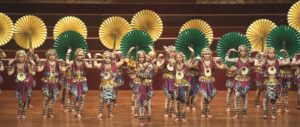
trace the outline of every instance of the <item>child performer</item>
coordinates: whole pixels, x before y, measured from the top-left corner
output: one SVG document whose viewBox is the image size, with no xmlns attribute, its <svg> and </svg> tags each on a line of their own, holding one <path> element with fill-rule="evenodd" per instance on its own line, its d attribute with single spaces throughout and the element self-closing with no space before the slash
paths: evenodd
<svg viewBox="0 0 300 127">
<path fill-rule="evenodd" d="M 65 71 L 61 73 L 61 78 L 60 82 L 61 86 L 61 92 L 62 94 L 61 99 L 61 103 L 64 108 L 64 112 L 66 112 L 70 111 L 75 112 L 74 105 L 74 98 L 72 96 L 72 91 L 71 93 L 70 88 L 71 86 L 73 81 L 72 80 L 72 73 L 71 66 L 69 65 L 65 65 Z"/>
<path fill-rule="evenodd" d="M 113 55 L 111 52 L 107 51 L 106 50 L 103 54 L 103 61 L 100 63 L 98 63 L 97 58 L 97 56 L 100 56 L 100 54 L 95 54 L 94 59 L 94 68 L 96 68 L 100 70 L 101 82 L 100 86 L 99 86 L 101 90 L 100 91 L 100 96 L 99 94 L 100 100 L 99 113 L 98 118 L 102 118 L 103 114 L 103 109 L 105 104 L 107 104 L 108 110 L 108 115 L 109 117 L 113 117 L 113 112 L 114 102 L 116 98 L 116 91 L 117 83 L 115 79 L 117 74 L 117 68 L 119 68 L 124 62 L 123 58 L 122 60 L 121 58 L 119 62 L 114 61 L 113 59 Z"/>
<path fill-rule="evenodd" d="M 166 118 L 172 115 L 175 116 L 173 113 L 174 113 L 174 103 L 175 99 L 174 94 L 174 77 L 174 66 L 176 62 L 175 60 L 176 54 L 175 47 L 173 46 L 167 46 L 169 47 L 164 46 L 166 53 L 167 51 L 167 56 L 164 62 L 165 63 L 165 67 L 163 75 L 164 82 L 163 85 L 163 91 L 166 98 L 165 101 L 165 113 L 164 117 Z"/>
<path fill-rule="evenodd" d="M 4 71 L 4 65 L 2 61 L 2 59 L 6 57 L 6 56 L 5 52 L 1 49 L 0 50 L 0 71 Z M 0 76 L 0 95 L 2 91 L 1 87 L 2 82 L 3 84 L 3 79 L 1 75 Z"/>
<path fill-rule="evenodd" d="M 216 88 L 214 84 L 215 80 L 214 76 L 215 68 L 219 68 L 222 69 L 225 67 L 223 63 L 222 65 L 220 62 L 220 60 L 215 59 L 215 60 L 213 59 L 211 50 L 208 48 L 204 48 L 202 51 L 201 55 L 202 55 L 198 64 L 199 68 L 200 75 L 199 79 L 200 85 L 200 92 L 202 96 L 201 103 L 202 114 L 201 116 L 202 118 L 206 117 L 210 118 L 212 117 L 209 113 L 209 104 L 216 94 Z"/>
<path fill-rule="evenodd" d="M 299 68 L 300 62 L 300 55 L 298 52 L 294 57 L 291 64 L 293 66 L 295 66 L 294 79 L 296 85 L 297 83 L 298 89 L 298 93 L 297 91 L 298 95 L 298 102 L 297 109 L 300 109 L 300 66 Z"/>
<path fill-rule="evenodd" d="M 175 108 L 176 113 L 176 117 L 175 121 L 177 121 L 181 120 L 185 122 L 186 120 L 186 116 L 185 112 L 186 106 L 185 108 L 187 101 L 188 93 L 190 89 L 190 84 L 187 80 L 187 76 L 185 75 L 187 71 L 188 68 L 192 66 L 192 62 L 191 61 L 195 59 L 193 57 L 189 62 L 185 62 L 185 57 L 183 53 L 181 52 L 177 52 L 176 55 L 175 63 L 174 68 L 175 79 L 174 86 L 174 96 L 176 100 L 176 110 Z M 193 49 L 189 48 L 190 51 L 193 52 Z"/>
<path fill-rule="evenodd" d="M 268 114 L 269 108 L 269 103 L 271 103 L 272 107 L 271 113 L 271 117 L 272 119 L 276 119 L 275 113 L 276 111 L 276 101 L 279 96 L 280 88 L 280 81 L 277 80 L 279 72 L 279 66 L 284 66 L 289 64 L 289 58 L 285 58 L 282 60 L 277 59 L 275 58 L 276 54 L 276 52 L 274 48 L 270 48 L 266 51 L 268 51 L 267 57 L 263 66 L 264 73 L 264 77 L 265 81 L 264 80 L 265 89 L 265 93 L 263 101 L 263 109 L 264 111 L 263 118 L 266 119 Z M 281 52 L 285 53 L 285 56 L 287 56 L 287 52 L 285 50 L 281 50 Z"/>
<path fill-rule="evenodd" d="M 80 48 L 77 48 L 75 52 L 75 57 L 73 61 L 70 61 L 69 59 L 71 50 L 69 49 L 66 56 L 66 63 L 70 65 L 72 68 L 72 78 L 73 82 L 70 88 L 70 90 L 72 93 L 74 97 L 74 106 L 76 112 L 74 117 L 81 118 L 81 114 L 83 109 L 84 104 L 84 100 L 86 92 L 88 91 L 88 87 L 86 77 L 86 68 L 92 68 L 92 61 L 90 53 L 88 53 L 89 60 L 86 61 L 84 60 L 85 56 L 84 50 Z"/>
<path fill-rule="evenodd" d="M 9 62 L 8 73 L 8 75 L 11 75 L 15 73 L 16 79 L 15 79 L 17 87 L 16 90 L 16 96 L 18 103 L 18 113 L 17 118 L 26 118 L 26 111 L 29 99 L 30 98 L 32 89 L 31 89 L 33 77 L 35 74 L 36 69 L 34 61 L 31 59 L 27 59 L 27 55 L 25 51 L 23 50 L 18 50 L 16 53 L 15 60 Z"/>
<path fill-rule="evenodd" d="M 264 89 L 263 81 L 264 82 L 263 76 L 263 72 L 262 65 L 265 63 L 264 58 L 265 60 L 264 55 L 263 53 L 258 53 L 256 56 L 254 63 L 255 80 L 255 82 L 257 87 L 255 101 L 256 108 L 259 108 L 260 106 L 259 102 L 260 94 Z"/>
<path fill-rule="evenodd" d="M 139 118 L 142 126 L 143 124 L 145 115 L 145 111 L 143 110 L 146 110 L 147 116 L 147 122 L 150 122 L 151 120 L 151 99 L 153 95 L 152 79 L 154 76 L 154 65 L 153 65 L 151 60 L 148 58 L 149 61 L 147 61 L 147 57 L 146 53 L 142 50 L 140 50 L 139 52 L 138 50 L 137 57 L 136 70 L 135 77 L 133 81 L 133 83 L 138 85 L 138 100 L 139 114 Z"/>
<path fill-rule="evenodd" d="M 38 60 L 37 65 L 37 71 L 40 72 L 44 70 L 44 75 L 42 79 L 43 83 L 44 83 L 42 89 L 42 93 L 44 96 L 43 104 L 42 109 L 43 109 L 42 114 L 45 119 L 48 115 L 49 118 L 53 118 L 54 117 L 52 113 L 54 105 L 59 94 L 58 84 L 59 82 L 59 75 L 60 71 L 65 71 L 64 66 L 61 62 L 60 64 L 59 62 L 56 57 L 57 57 L 56 51 L 54 49 L 50 49 L 46 52 L 46 56 L 47 60 L 44 62 Z"/>
<path fill-rule="evenodd" d="M 248 96 L 247 94 L 250 89 L 251 84 L 250 83 L 250 76 L 251 62 L 255 61 L 253 59 L 248 57 L 248 49 L 245 45 L 241 45 L 238 47 L 239 57 L 237 58 L 229 58 L 230 53 L 233 52 L 238 52 L 234 49 L 230 49 L 227 54 L 225 58 L 226 61 L 236 63 L 237 67 L 237 73 L 235 77 L 235 115 L 233 118 L 235 119 L 239 117 L 239 111 L 240 105 L 239 107 L 240 99 L 241 96 L 242 100 L 242 111 L 243 118 L 246 118 L 246 116 Z"/>
<path fill-rule="evenodd" d="M 278 101 L 277 99 L 277 104 L 278 108 L 277 112 L 281 112 L 281 108 L 285 108 L 284 109 L 285 112 L 289 112 L 288 107 L 288 91 L 290 87 L 290 86 L 292 83 L 293 76 L 292 71 L 290 67 L 290 65 L 283 65 L 285 66 L 280 66 L 279 74 L 280 82 L 281 82 L 280 85 L 280 95 Z"/>
<path fill-rule="evenodd" d="M 229 66 L 226 66 L 226 79 L 227 77 L 226 82 L 227 91 L 226 100 L 226 104 L 227 108 L 226 111 L 229 112 L 230 112 L 230 108 L 231 96 L 233 95 L 234 91 L 234 78 L 236 74 L 236 67 L 233 65 Z"/>
</svg>

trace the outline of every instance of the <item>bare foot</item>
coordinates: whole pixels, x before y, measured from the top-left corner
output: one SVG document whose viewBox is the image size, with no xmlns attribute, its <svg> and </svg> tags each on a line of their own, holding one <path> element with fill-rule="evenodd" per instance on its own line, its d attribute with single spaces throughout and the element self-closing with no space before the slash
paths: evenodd
<svg viewBox="0 0 300 127">
<path fill-rule="evenodd" d="M 277 112 L 280 113 L 281 111 L 281 109 L 278 109 Z"/>
<path fill-rule="evenodd" d="M 213 116 L 208 114 L 207 116 L 208 118 L 212 118 Z"/>
<path fill-rule="evenodd" d="M 51 113 L 50 115 L 49 113 L 48 118 L 54 118 L 54 117 Z"/>
<path fill-rule="evenodd" d="M 177 116 L 174 114 L 172 114 L 172 117 L 175 118 Z"/>
<path fill-rule="evenodd" d="M 18 119 L 22 118 L 22 115 L 17 115 L 16 119 L 17 118 Z"/>
<path fill-rule="evenodd" d="M 246 115 L 242 115 L 243 118 L 247 118 L 247 116 Z"/>
<path fill-rule="evenodd" d="M 41 117 L 46 118 L 47 118 L 47 115 L 45 114 Z"/>
<path fill-rule="evenodd" d="M 33 108 L 34 106 L 31 104 L 28 105 L 29 108 Z"/>
<path fill-rule="evenodd" d="M 256 105 L 256 108 L 260 108 L 260 105 Z"/>
<path fill-rule="evenodd" d="M 237 115 L 233 116 L 233 119 L 237 119 L 239 116 L 240 115 Z"/>
<path fill-rule="evenodd" d="M 111 113 L 110 112 L 109 117 L 113 117 L 115 116 Z"/>
<path fill-rule="evenodd" d="M 207 116 L 203 114 L 202 116 L 201 114 L 201 118 L 205 118 Z"/>
<path fill-rule="evenodd" d="M 194 107 L 192 107 L 192 111 L 195 112 L 196 110 L 196 108 Z"/>
<path fill-rule="evenodd" d="M 176 117 L 175 122 L 179 121 L 179 118 L 177 118 Z"/>
<path fill-rule="evenodd" d="M 274 121 L 276 118 L 276 116 L 275 115 L 271 115 L 271 117 Z"/>
<path fill-rule="evenodd" d="M 184 118 L 182 118 L 182 121 L 184 122 L 188 121 Z"/>
<path fill-rule="evenodd" d="M 190 110 L 190 107 L 186 107 L 186 110 Z"/>
<path fill-rule="evenodd" d="M 228 107 L 226 110 L 226 112 L 230 112 L 230 108 Z"/>
<path fill-rule="evenodd" d="M 263 115 L 263 119 L 267 119 L 267 115 Z"/>
<path fill-rule="evenodd" d="M 27 117 L 24 115 L 22 115 L 22 119 L 25 119 Z"/>
<path fill-rule="evenodd" d="M 80 113 L 79 112 L 76 116 L 78 117 L 76 118 L 81 118 L 82 117 Z"/>
<path fill-rule="evenodd" d="M 168 114 L 164 114 L 164 117 L 167 118 L 170 116 Z"/>
<path fill-rule="evenodd" d="M 100 118 L 102 118 L 102 113 L 99 113 L 97 117 Z"/>
<path fill-rule="evenodd" d="M 134 117 L 137 118 L 138 116 L 137 112 L 136 114 L 135 112 Z"/>
<path fill-rule="evenodd" d="M 70 110 L 68 109 L 64 109 L 64 112 L 68 112 Z"/>
<path fill-rule="evenodd" d="M 131 109 L 132 111 L 135 110 L 135 106 L 131 106 Z"/>
<path fill-rule="evenodd" d="M 285 109 L 285 112 L 289 112 L 289 109 Z"/>
<path fill-rule="evenodd" d="M 141 121 L 140 126 L 144 126 L 144 122 L 142 122 Z"/>
</svg>

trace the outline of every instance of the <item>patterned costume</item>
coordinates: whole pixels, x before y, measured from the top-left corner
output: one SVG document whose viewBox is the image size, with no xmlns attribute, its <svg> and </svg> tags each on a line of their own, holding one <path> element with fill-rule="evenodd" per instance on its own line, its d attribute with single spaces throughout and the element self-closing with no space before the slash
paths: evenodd
<svg viewBox="0 0 300 127">
<path fill-rule="evenodd" d="M 139 118 L 141 122 L 144 122 L 145 113 L 144 109 L 146 109 L 147 113 L 147 120 L 150 121 L 151 119 L 151 99 L 153 96 L 152 79 L 154 75 L 154 65 L 149 63 L 143 63 L 141 64 L 137 63 L 136 68 L 137 66 L 136 78 L 133 79 L 133 85 L 137 86 L 138 94 L 137 101 L 139 109 Z"/>
<path fill-rule="evenodd" d="M 209 113 L 209 104 L 211 100 L 215 97 L 217 91 L 215 85 L 214 86 L 215 78 L 213 77 L 215 70 L 216 66 L 214 61 L 212 60 L 211 59 L 209 64 L 206 64 L 204 60 L 200 60 L 198 66 L 199 64 L 199 69 L 200 75 L 199 79 L 200 85 L 200 92 L 202 96 L 202 102 L 201 107 L 202 111 L 202 115 L 208 115 Z"/>
<path fill-rule="evenodd" d="M 48 61 L 45 62 L 40 64 L 45 64 L 43 65 L 37 65 L 39 66 L 43 66 L 44 68 L 44 75 L 42 79 L 43 83 L 42 89 L 42 93 L 45 97 L 44 96 L 43 106 L 43 110 L 42 114 L 45 115 L 48 113 L 48 116 L 51 116 L 52 114 L 53 107 L 57 99 L 57 97 L 59 94 L 58 84 L 59 82 L 59 67 L 58 62 L 55 61 L 53 65 Z"/>
<path fill-rule="evenodd" d="M 239 107 L 240 97 L 241 97 L 243 102 L 242 103 L 243 106 L 242 107 L 243 115 L 246 115 L 247 105 L 247 101 L 248 96 L 247 94 L 250 89 L 251 84 L 250 83 L 250 60 L 248 59 L 244 62 L 239 58 L 238 57 L 237 65 L 237 69 L 238 71 L 236 76 L 235 77 L 235 89 L 236 93 L 235 98 L 235 112 L 238 116 L 239 112 Z M 245 72 L 247 73 L 242 73 Z M 247 70 L 249 71 L 246 71 Z"/>
<path fill-rule="evenodd" d="M 116 93 L 117 81 L 115 80 L 117 71 L 116 63 L 114 61 L 111 65 L 111 66 L 108 70 L 103 63 L 100 69 L 101 82 L 100 87 L 100 95 L 99 93 L 100 101 L 99 111 L 102 115 L 103 111 L 103 108 L 106 103 L 108 108 L 108 113 L 111 114 L 112 114 L 112 112 L 115 100 L 116 100 Z"/>
<path fill-rule="evenodd" d="M 185 119 L 186 114 L 185 113 L 185 108 L 187 100 L 189 89 L 190 91 L 190 84 L 187 80 L 187 76 L 185 75 L 187 71 L 187 67 L 184 65 L 183 64 L 181 68 L 179 67 L 178 66 L 178 62 L 175 66 L 174 74 L 175 74 L 174 92 L 174 96 L 176 100 L 176 116 L 178 120 L 183 119 Z"/>
<path fill-rule="evenodd" d="M 265 92 L 263 104 L 263 109 L 265 117 L 267 114 L 268 116 L 269 106 L 269 102 L 270 102 L 272 106 L 271 115 L 275 115 L 276 109 L 276 100 L 278 99 L 280 90 L 280 82 L 276 79 L 278 78 L 279 62 L 278 60 L 275 60 L 274 64 L 270 64 L 266 61 L 264 65 L 263 66 L 264 74 L 265 82 L 264 80 Z M 272 74 L 269 72 L 273 70 L 272 67 L 276 69 L 276 73 Z"/>
<path fill-rule="evenodd" d="M 234 70 L 233 72 L 228 70 L 226 72 L 226 78 L 227 76 L 226 83 L 227 93 L 226 97 L 227 109 L 230 108 L 231 96 L 233 95 L 234 91 L 234 85 L 235 81 L 234 80 L 236 73 Z"/>
<path fill-rule="evenodd" d="M 163 75 L 163 81 L 164 79 L 163 86 L 163 91 L 166 98 L 165 103 L 165 114 L 166 114 L 170 115 L 174 113 L 174 92 L 173 94 L 174 90 L 174 81 L 175 83 L 174 76 L 173 67 L 172 67 L 168 64 L 166 64 L 165 67 Z"/>
</svg>

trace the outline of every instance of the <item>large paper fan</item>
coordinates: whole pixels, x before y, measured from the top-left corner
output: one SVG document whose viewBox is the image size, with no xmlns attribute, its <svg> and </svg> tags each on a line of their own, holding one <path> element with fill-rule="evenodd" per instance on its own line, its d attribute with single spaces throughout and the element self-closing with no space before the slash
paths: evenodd
<svg viewBox="0 0 300 127">
<path fill-rule="evenodd" d="M 246 34 L 246 35 L 250 42 L 252 46 L 253 50 L 260 52 L 263 52 L 266 47 L 266 42 L 268 34 L 272 31 L 271 30 L 275 28 L 276 26 L 276 24 L 271 21 L 267 19 L 261 19 L 254 21 L 248 28 Z"/>
<path fill-rule="evenodd" d="M 183 52 L 186 58 L 186 59 L 190 59 L 191 55 L 191 53 L 188 48 L 189 47 L 193 48 L 196 56 L 199 56 L 201 53 L 202 49 L 209 46 L 208 39 L 206 38 L 204 33 L 196 29 L 188 29 L 182 32 L 181 32 L 177 38 L 175 45 L 176 49 L 176 51 L 181 52 Z"/>
<path fill-rule="evenodd" d="M 87 35 L 87 30 L 86 26 L 82 20 L 76 17 L 72 16 L 69 16 L 65 17 L 61 19 L 55 24 L 53 32 L 54 39 L 56 39 L 59 35 L 65 31 L 69 31 L 69 30 L 78 32 L 79 33 L 86 39 Z"/>
<path fill-rule="evenodd" d="M 180 30 L 179 34 L 180 33 L 188 29 L 192 28 L 197 29 L 204 33 L 209 42 L 209 44 L 211 44 L 213 40 L 213 32 L 211 26 L 206 22 L 202 20 L 198 19 L 194 19 L 192 20 L 191 20 L 183 24 L 183 26 L 181 26 Z"/>
<path fill-rule="evenodd" d="M 287 16 L 288 24 L 300 32 L 300 1 L 297 2 L 290 8 Z"/>
<path fill-rule="evenodd" d="M 123 54 L 127 54 L 129 50 L 131 47 L 135 47 L 135 48 L 128 57 L 134 58 L 132 59 L 136 60 L 136 55 L 137 51 L 142 50 L 143 50 L 147 53 L 151 50 L 149 46 L 150 45 L 154 46 L 154 44 L 151 38 L 146 32 L 139 30 L 133 30 L 129 32 L 122 38 L 122 39 L 121 43 L 120 48 Z"/>
<path fill-rule="evenodd" d="M 88 47 L 87 43 L 83 36 L 79 33 L 75 31 L 65 31 L 59 35 L 55 41 L 54 46 L 55 49 L 57 53 L 59 58 L 64 60 L 66 59 L 66 55 L 69 48 L 73 49 L 72 50 L 72 52 L 70 54 L 70 60 L 72 60 L 74 59 L 74 55 L 75 51 L 77 48 L 82 48 L 86 53 L 88 49 Z"/>
<path fill-rule="evenodd" d="M 124 18 L 120 17 L 113 16 L 108 18 L 100 25 L 99 32 L 99 38 L 102 44 L 109 49 L 114 49 L 118 50 L 120 47 L 121 40 L 124 35 L 128 32 L 132 30 L 131 29 L 130 25 Z"/>
<path fill-rule="evenodd" d="M 251 48 L 251 44 L 245 35 L 241 33 L 235 32 L 230 32 L 222 36 L 218 43 L 217 42 L 216 52 L 219 57 L 221 57 L 221 59 L 224 63 L 225 62 L 225 58 L 228 51 L 228 50 L 233 48 L 237 50 L 240 45 L 245 45 L 249 50 L 250 52 Z M 230 59 L 231 58 L 233 58 L 238 57 L 238 53 L 231 53 Z M 228 62 L 225 63 L 229 64 Z"/>
<path fill-rule="evenodd" d="M 142 10 L 135 14 L 134 15 L 131 21 L 131 25 L 134 30 L 142 30 L 148 33 L 151 37 L 154 42 L 157 40 L 158 40 L 162 33 L 163 29 L 163 24 L 161 19 L 158 14 L 153 11 L 149 10 Z"/>
<path fill-rule="evenodd" d="M 47 31 L 46 26 L 43 21 L 39 18 L 35 16 L 31 15 L 27 15 L 22 17 L 17 20 L 14 26 L 15 33 L 14 38 L 17 44 L 21 47 L 26 49 L 35 48 L 36 48 L 42 45 L 46 39 L 47 35 Z"/>
<path fill-rule="evenodd" d="M 286 25 L 282 25 L 273 29 L 270 33 L 267 38 L 267 47 L 274 47 L 277 53 L 277 57 L 283 57 L 283 54 L 279 51 L 282 49 L 284 49 L 288 51 L 289 57 L 293 57 L 295 53 L 299 52 L 300 50 L 300 35 L 298 31 L 292 27 Z"/>
<path fill-rule="evenodd" d="M 11 19 L 6 15 L 4 13 L 0 13 L 0 46 L 7 44 L 12 38 L 13 36 L 13 23 Z"/>
</svg>

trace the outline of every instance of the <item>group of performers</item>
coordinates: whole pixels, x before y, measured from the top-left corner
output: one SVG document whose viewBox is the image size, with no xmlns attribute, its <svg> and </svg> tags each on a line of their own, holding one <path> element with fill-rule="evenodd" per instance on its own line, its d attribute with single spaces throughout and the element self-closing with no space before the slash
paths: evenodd
<svg viewBox="0 0 300 127">
<path fill-rule="evenodd" d="M 269 110 L 269 103 L 271 108 L 270 113 L 272 119 L 276 119 L 276 109 L 279 113 L 283 107 L 285 112 L 289 112 L 288 107 L 288 93 L 289 87 L 293 84 L 298 85 L 298 97 L 300 88 L 300 55 L 297 54 L 291 61 L 286 50 L 280 50 L 285 56 L 280 59 L 276 59 L 276 52 L 274 48 L 270 47 L 262 53 L 257 53 L 255 57 L 251 57 L 251 53 L 245 45 L 240 45 L 238 50 L 230 49 L 226 56 L 225 61 L 232 63 L 230 66 L 221 61 L 220 57 L 212 57 L 212 51 L 208 48 L 204 48 L 199 56 L 195 56 L 194 50 L 190 47 L 189 50 L 192 54 L 190 59 L 186 61 L 184 53 L 176 51 L 174 46 L 164 46 L 167 55 L 159 54 L 157 55 L 153 47 L 149 46 L 152 50 L 148 53 L 142 50 L 137 52 L 136 60 L 128 55 L 134 50 L 133 46 L 126 55 L 115 51 L 105 51 L 103 54 L 95 53 L 93 57 L 80 48 L 76 49 L 74 59 L 70 60 L 71 49 L 66 53 L 66 60 L 58 59 L 55 49 L 49 49 L 46 53 L 46 59 L 41 59 L 32 49 L 27 52 L 20 50 L 15 53 L 15 59 L 9 62 L 7 69 L 9 75 L 15 75 L 16 91 L 16 96 L 18 104 L 17 118 L 26 118 L 26 109 L 30 107 L 30 103 L 32 95 L 32 90 L 36 83 L 35 76 L 37 72 L 43 72 L 43 80 L 42 93 L 44 96 L 42 107 L 42 116 L 46 118 L 53 118 L 53 107 L 60 93 L 62 93 L 61 103 L 65 112 L 72 111 L 75 113 L 75 117 L 80 118 L 83 111 L 85 96 L 88 90 L 86 74 L 86 68 L 93 68 L 98 69 L 101 77 L 99 88 L 100 89 L 99 98 L 100 103 L 98 118 L 103 117 L 103 113 L 104 107 L 107 107 L 108 117 L 113 117 L 113 111 L 117 98 L 118 88 L 124 84 L 120 67 L 126 64 L 130 78 L 130 86 L 132 89 L 132 108 L 135 117 L 139 118 L 141 124 L 151 121 L 151 100 L 154 94 L 153 85 L 162 85 L 162 89 L 165 96 L 165 112 L 164 117 L 175 117 L 175 121 L 186 121 L 186 110 L 196 111 L 197 93 L 201 93 L 201 117 L 211 118 L 210 109 L 210 104 L 216 95 L 217 91 L 215 82 L 216 78 L 215 69 L 225 69 L 227 78 L 226 85 L 228 89 L 227 94 L 227 107 L 226 111 L 230 111 L 231 98 L 234 93 L 234 119 L 240 116 L 246 119 L 247 115 L 248 92 L 252 88 L 251 71 L 253 68 L 255 75 L 255 83 L 257 87 L 255 103 L 256 107 L 260 107 L 259 100 L 261 94 L 263 97 L 263 118 L 268 118 Z M 153 84 L 153 78 L 159 69 L 163 69 L 163 84 Z M 232 52 L 240 53 L 238 57 L 234 58 L 229 57 Z M 4 65 L 0 61 L 0 71 L 4 71 Z M 6 56 L 3 50 L 1 50 L 1 59 Z M 0 76 L 0 82 L 4 81 Z M 240 111 L 240 100 L 242 103 Z"/>
</svg>

